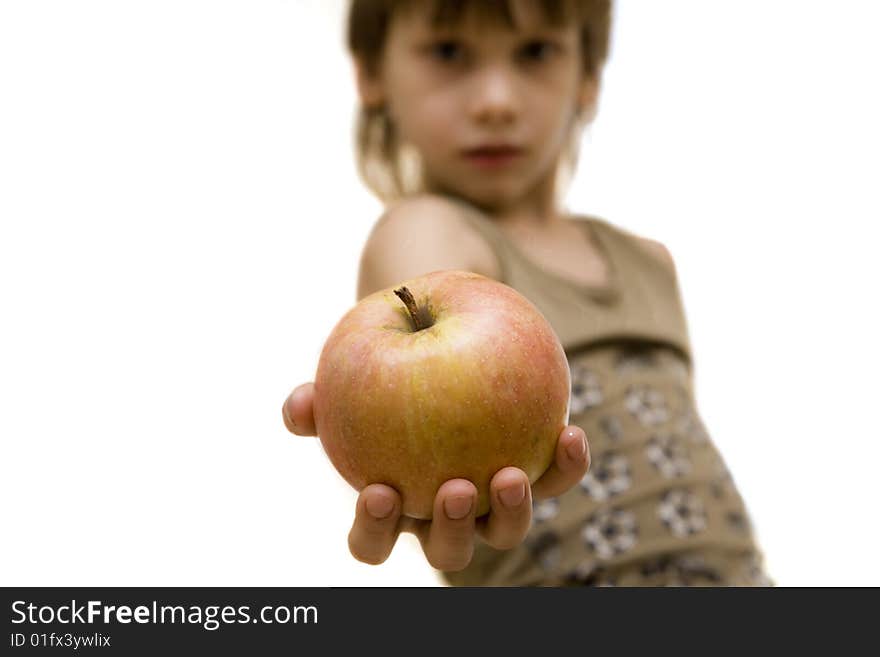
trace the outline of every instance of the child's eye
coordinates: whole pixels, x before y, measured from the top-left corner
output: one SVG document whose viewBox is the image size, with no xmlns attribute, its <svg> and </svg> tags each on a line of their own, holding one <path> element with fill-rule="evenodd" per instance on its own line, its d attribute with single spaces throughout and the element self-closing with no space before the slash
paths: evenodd
<svg viewBox="0 0 880 657">
<path fill-rule="evenodd" d="M 556 45 L 548 41 L 540 40 L 534 40 L 527 43 L 519 49 L 518 56 L 526 61 L 537 62 L 544 61 L 557 51 Z"/>
<path fill-rule="evenodd" d="M 442 62 L 446 62 L 451 63 L 461 61 L 464 57 L 464 50 L 460 43 L 453 41 L 441 41 L 431 45 L 428 50 L 430 55 L 434 58 Z"/>
</svg>

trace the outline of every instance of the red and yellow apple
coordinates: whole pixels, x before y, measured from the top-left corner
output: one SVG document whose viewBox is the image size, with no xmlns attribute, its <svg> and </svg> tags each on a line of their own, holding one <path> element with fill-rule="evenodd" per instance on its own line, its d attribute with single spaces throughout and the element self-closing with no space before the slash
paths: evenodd
<svg viewBox="0 0 880 657">
<path fill-rule="evenodd" d="M 566 356 L 556 334 L 542 313 L 525 297 L 508 285 L 472 272 L 445 270 L 430 273 L 364 297 L 340 319 L 327 339 L 320 356 L 314 384 L 314 411 L 317 433 L 333 466 L 357 491 L 372 483 L 388 484 L 401 494 L 404 514 L 414 518 L 431 519 L 435 494 L 442 483 L 453 478 L 466 478 L 478 488 L 477 516 L 489 511 L 489 481 L 498 470 L 511 465 L 523 469 L 532 484 L 553 462 L 557 440 L 569 419 L 570 374 Z"/>
</svg>

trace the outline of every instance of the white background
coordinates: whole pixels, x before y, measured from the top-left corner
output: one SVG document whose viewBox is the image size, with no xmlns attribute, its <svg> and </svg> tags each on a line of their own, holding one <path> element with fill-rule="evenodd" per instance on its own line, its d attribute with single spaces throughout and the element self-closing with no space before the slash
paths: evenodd
<svg viewBox="0 0 880 657">
<path fill-rule="evenodd" d="M 356 99 L 343 40 L 343 1 L 5 1 L 0 4 L 0 457 L 0 583 L 16 585 L 439 585 L 408 534 L 383 567 L 364 566 L 350 558 L 346 542 L 355 496 L 328 463 L 316 439 L 288 435 L 281 422 L 280 405 L 294 385 L 312 380 L 323 340 L 354 300 L 359 248 L 382 208 L 356 177 L 351 138 Z M 694 346 L 698 405 L 751 510 L 772 576 L 782 585 L 880 585 L 878 529 L 878 323 L 877 314 L 880 116 L 876 82 L 878 5 L 863 1 L 619 1 L 598 120 L 584 138 L 580 169 L 570 191 L 569 206 L 666 243 L 676 258 Z"/>
</svg>

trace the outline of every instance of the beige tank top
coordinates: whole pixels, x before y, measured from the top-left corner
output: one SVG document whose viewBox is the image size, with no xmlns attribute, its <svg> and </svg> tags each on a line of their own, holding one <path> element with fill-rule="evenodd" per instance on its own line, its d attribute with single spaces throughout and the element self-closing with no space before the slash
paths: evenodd
<svg viewBox="0 0 880 657">
<path fill-rule="evenodd" d="M 675 274 L 641 245 L 635 237 L 601 219 L 585 216 L 573 218 L 600 250 L 609 268 L 609 280 L 606 286 L 586 286 L 550 272 L 535 263 L 498 227 L 487 216 L 468 205 L 460 202 L 466 220 L 487 242 L 498 259 L 501 270 L 500 280 L 522 293 L 535 304 L 555 329 L 566 352 L 574 352 L 587 345 L 614 339 L 665 343 L 679 351 L 691 363 L 691 350 L 685 315 Z"/>
</svg>

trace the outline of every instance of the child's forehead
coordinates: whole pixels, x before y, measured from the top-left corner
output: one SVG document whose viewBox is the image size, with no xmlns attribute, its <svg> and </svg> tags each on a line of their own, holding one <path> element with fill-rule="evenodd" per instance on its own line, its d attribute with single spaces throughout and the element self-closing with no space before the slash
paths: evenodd
<svg viewBox="0 0 880 657">
<path fill-rule="evenodd" d="M 425 31 L 454 32 L 471 30 L 502 29 L 515 32 L 539 29 L 546 30 L 562 29 L 574 23 L 574 12 L 570 2 L 562 0 L 498 0 L 494 1 L 480 0 L 398 0 L 397 12 L 415 27 Z"/>
</svg>

